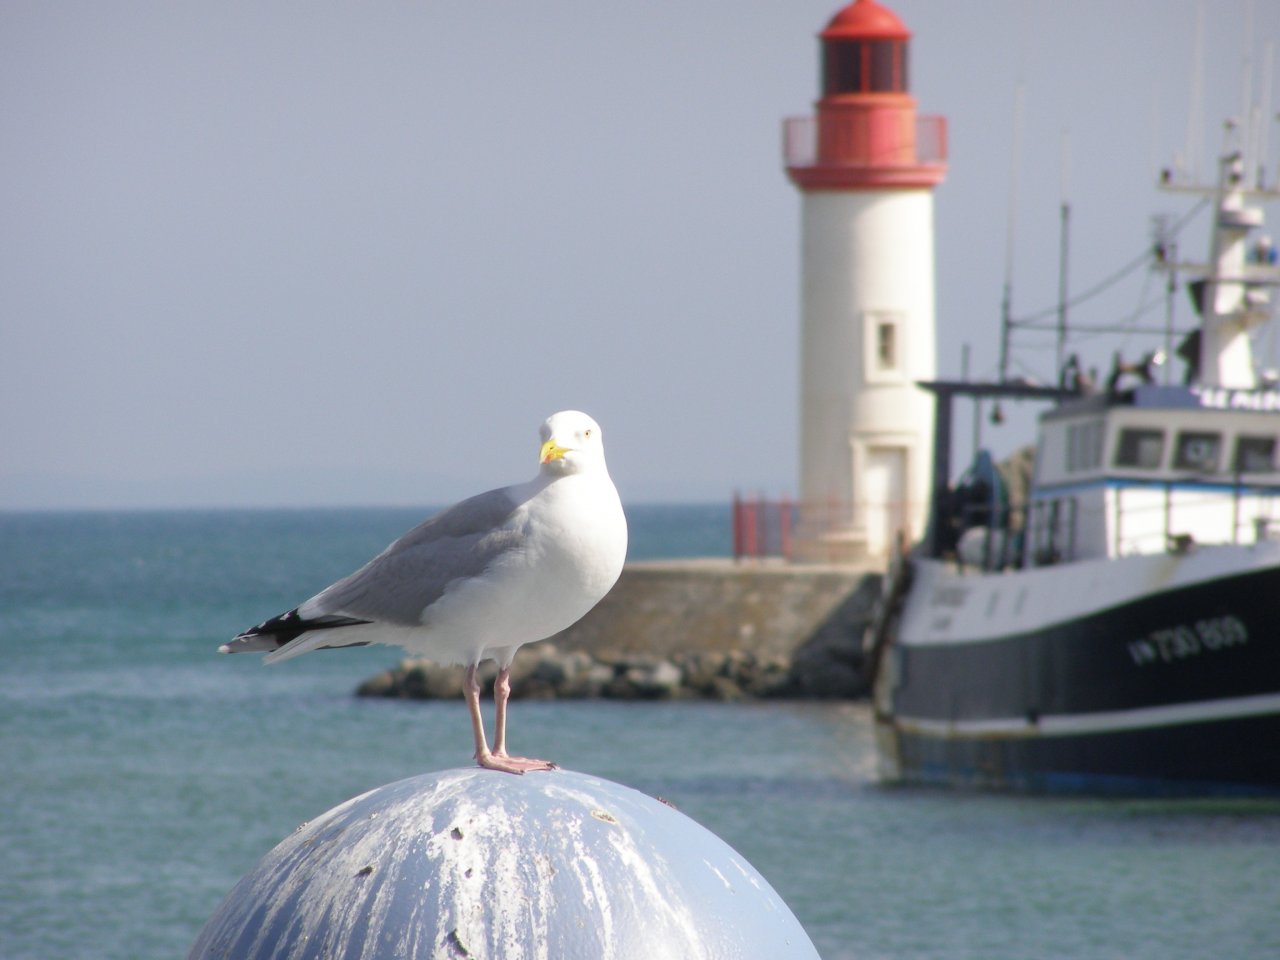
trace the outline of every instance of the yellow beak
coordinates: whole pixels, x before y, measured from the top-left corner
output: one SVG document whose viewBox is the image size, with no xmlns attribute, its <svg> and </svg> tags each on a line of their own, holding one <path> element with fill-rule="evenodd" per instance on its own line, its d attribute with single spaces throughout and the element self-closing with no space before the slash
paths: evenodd
<svg viewBox="0 0 1280 960">
<path fill-rule="evenodd" d="M 545 464 L 555 460 L 562 459 L 569 449 L 557 444 L 554 439 L 550 439 L 542 445 L 540 455 L 540 463 Z"/>
</svg>

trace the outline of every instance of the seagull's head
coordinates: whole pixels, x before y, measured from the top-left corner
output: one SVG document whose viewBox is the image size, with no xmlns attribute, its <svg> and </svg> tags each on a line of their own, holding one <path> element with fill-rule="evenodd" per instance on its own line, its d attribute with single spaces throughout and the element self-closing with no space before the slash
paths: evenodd
<svg viewBox="0 0 1280 960">
<path fill-rule="evenodd" d="M 566 475 L 594 468 L 604 469 L 604 457 L 601 428 L 589 415 L 576 411 L 561 411 L 548 418 L 540 428 L 541 445 L 540 462 L 542 471 L 558 475 Z"/>
</svg>

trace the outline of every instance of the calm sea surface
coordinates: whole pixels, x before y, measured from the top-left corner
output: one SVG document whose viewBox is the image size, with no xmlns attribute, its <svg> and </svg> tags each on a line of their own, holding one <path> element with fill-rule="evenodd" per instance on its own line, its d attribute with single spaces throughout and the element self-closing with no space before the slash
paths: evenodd
<svg viewBox="0 0 1280 960">
<path fill-rule="evenodd" d="M 469 763 L 469 730 L 462 704 L 366 701 L 351 696 L 357 681 L 397 661 L 395 650 L 364 649 L 315 654 L 266 670 L 255 657 L 217 657 L 213 648 L 241 628 L 286 608 L 349 571 L 425 514 L 419 510 L 152 512 L 0 515 L 0 959 L 180 958 L 231 885 L 298 824 L 367 789 L 416 774 Z M 826 958 L 1230 958 L 1280 957 L 1280 802 L 1038 799 L 887 789 L 874 782 L 868 712 L 852 704 L 630 704 L 518 703 L 513 706 L 513 746 L 668 799 L 742 852 L 787 901 Z M 728 553 L 727 507 L 632 507 L 632 559 Z"/>
</svg>

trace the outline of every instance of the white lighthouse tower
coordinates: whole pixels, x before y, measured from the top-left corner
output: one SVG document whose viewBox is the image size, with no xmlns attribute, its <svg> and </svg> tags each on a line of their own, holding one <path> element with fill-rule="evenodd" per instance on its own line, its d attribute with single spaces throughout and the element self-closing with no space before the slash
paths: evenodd
<svg viewBox="0 0 1280 960">
<path fill-rule="evenodd" d="M 800 506 L 794 553 L 797 559 L 839 562 L 873 560 L 885 556 L 900 532 L 912 540 L 923 534 L 930 488 L 933 423 L 932 398 L 915 384 L 935 377 L 933 190 L 945 175 L 946 129 L 943 117 L 917 117 L 915 100 L 908 92 L 908 49 L 911 34 L 893 12 L 872 0 L 857 0 L 839 11 L 821 33 L 822 91 L 814 116 L 787 120 L 785 130 L 786 171 L 802 195 L 802 290 Z"/>
</svg>

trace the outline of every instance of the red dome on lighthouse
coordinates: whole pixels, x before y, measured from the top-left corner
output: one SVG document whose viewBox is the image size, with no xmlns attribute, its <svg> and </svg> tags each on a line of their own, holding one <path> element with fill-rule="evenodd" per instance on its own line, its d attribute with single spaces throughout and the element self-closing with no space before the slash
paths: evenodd
<svg viewBox="0 0 1280 960">
<path fill-rule="evenodd" d="M 841 39 L 895 39 L 906 40 L 912 35 L 895 13 L 873 0 L 857 0 L 838 12 L 819 36 L 824 40 Z"/>
</svg>

